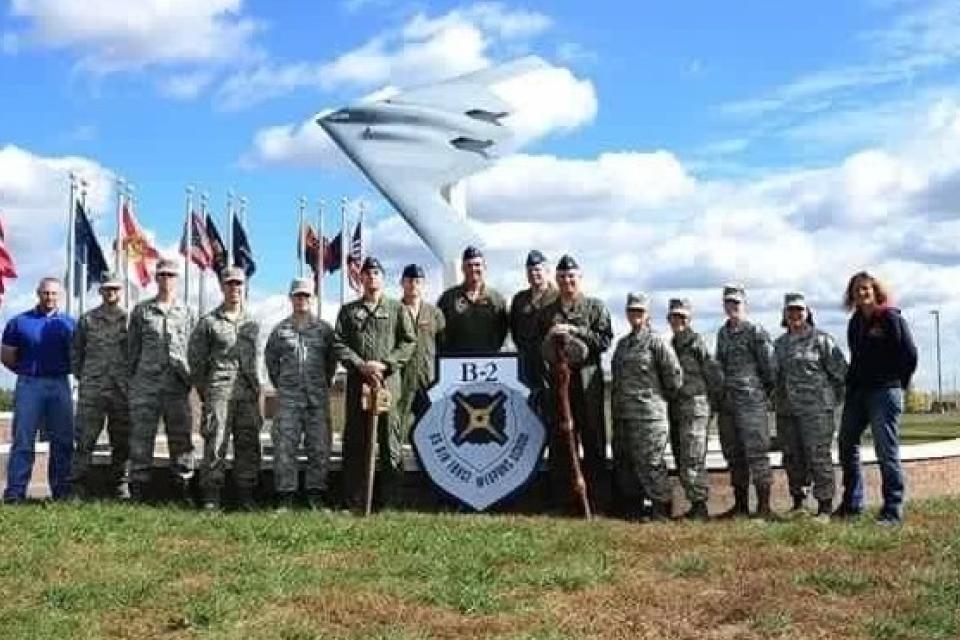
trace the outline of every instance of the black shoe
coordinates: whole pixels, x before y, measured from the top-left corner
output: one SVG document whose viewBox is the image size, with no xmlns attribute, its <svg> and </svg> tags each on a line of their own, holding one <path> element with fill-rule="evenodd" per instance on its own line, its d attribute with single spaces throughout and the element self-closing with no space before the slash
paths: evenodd
<svg viewBox="0 0 960 640">
<path fill-rule="evenodd" d="M 325 497 L 325 493 L 320 490 L 312 490 L 307 492 L 307 504 L 310 509 L 317 511 L 329 512 L 330 510 Z"/>
<path fill-rule="evenodd" d="M 221 508 L 220 504 L 218 500 L 210 499 L 205 499 L 202 503 L 201 508 L 203 511 L 212 513 L 215 512 L 219 512 Z"/>
<path fill-rule="evenodd" d="M 280 513 L 292 511 L 294 508 L 295 496 L 295 492 L 277 492 L 275 499 L 275 510 Z"/>
<path fill-rule="evenodd" d="M 666 522 L 670 520 L 672 515 L 672 503 L 669 501 L 655 501 L 653 504 L 651 517 L 654 522 Z"/>
<path fill-rule="evenodd" d="M 131 500 L 132 498 L 131 492 L 128 483 L 123 480 L 116 485 L 114 493 L 115 499 L 126 502 Z"/>
<path fill-rule="evenodd" d="M 14 506 L 22 505 L 26 503 L 25 497 L 19 496 L 3 496 L 3 505 Z"/>
<path fill-rule="evenodd" d="M 706 502 L 702 501 L 699 501 L 692 503 L 691 507 L 683 516 L 683 518 L 688 520 L 705 521 L 709 518 L 708 510 Z"/>
<path fill-rule="evenodd" d="M 239 510 L 244 511 L 253 511 L 257 509 L 257 504 L 254 498 L 254 491 L 252 487 L 242 487 L 237 489 L 237 505 Z"/>
<path fill-rule="evenodd" d="M 793 495 L 793 504 L 790 510 L 792 512 L 798 512 L 803 511 L 805 502 L 806 496 L 802 495 Z"/>
<path fill-rule="evenodd" d="M 771 508 L 771 488 L 768 486 L 764 487 L 756 487 L 757 501 L 757 509 L 756 516 L 763 519 L 770 520 L 778 519 Z"/>
<path fill-rule="evenodd" d="M 717 519 L 723 519 L 744 518 L 749 516 L 749 504 L 748 489 L 735 488 L 735 503 L 730 509 L 718 515 Z"/>
<path fill-rule="evenodd" d="M 863 515 L 863 511 L 862 507 L 858 508 L 855 508 L 846 503 L 841 503 L 839 507 L 832 513 L 831 517 L 835 519 L 855 519 L 860 517 Z"/>
<path fill-rule="evenodd" d="M 144 503 L 146 500 L 146 488 L 145 483 L 137 481 L 129 482 L 129 494 L 132 501 L 139 503 Z"/>
</svg>

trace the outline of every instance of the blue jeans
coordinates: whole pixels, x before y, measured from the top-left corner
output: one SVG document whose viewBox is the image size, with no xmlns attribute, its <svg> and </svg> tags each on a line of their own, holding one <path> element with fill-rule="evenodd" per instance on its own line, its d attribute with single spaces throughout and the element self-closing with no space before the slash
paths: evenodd
<svg viewBox="0 0 960 640">
<path fill-rule="evenodd" d="M 37 427 L 42 423 L 49 436 L 48 479 L 52 495 L 56 500 L 69 497 L 71 490 L 70 478 L 74 436 L 73 421 L 73 405 L 67 376 L 46 378 L 26 376 L 18 376 L 14 395 L 13 442 L 8 462 L 7 485 L 4 491 L 4 499 L 21 499 L 25 497 L 33 468 Z"/>
<path fill-rule="evenodd" d="M 862 510 L 864 499 L 863 477 L 860 461 L 859 447 L 862 434 L 869 423 L 882 479 L 883 507 L 882 515 L 898 519 L 902 518 L 904 490 L 904 475 L 899 454 L 899 423 L 903 408 L 903 392 L 898 386 L 889 388 L 847 389 L 839 435 L 839 454 L 843 477 L 843 505 L 852 510 Z"/>
</svg>

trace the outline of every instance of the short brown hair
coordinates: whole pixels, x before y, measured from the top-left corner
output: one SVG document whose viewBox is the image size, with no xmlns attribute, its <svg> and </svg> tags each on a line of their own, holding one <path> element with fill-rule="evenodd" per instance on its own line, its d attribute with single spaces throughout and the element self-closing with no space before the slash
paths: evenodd
<svg viewBox="0 0 960 640">
<path fill-rule="evenodd" d="M 868 280 L 873 288 L 875 299 L 879 305 L 886 304 L 890 296 L 888 287 L 877 277 L 866 271 L 860 271 L 852 275 L 846 287 L 843 304 L 846 310 L 851 311 L 856 308 L 855 295 L 855 289 L 859 281 L 864 280 Z"/>
</svg>

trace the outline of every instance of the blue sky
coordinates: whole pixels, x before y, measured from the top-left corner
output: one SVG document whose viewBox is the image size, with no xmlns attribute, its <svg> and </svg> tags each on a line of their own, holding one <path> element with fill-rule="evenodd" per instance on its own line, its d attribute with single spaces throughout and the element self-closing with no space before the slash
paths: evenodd
<svg viewBox="0 0 960 640">
<path fill-rule="evenodd" d="M 627 289 L 649 289 L 662 304 L 673 293 L 688 295 L 701 307 L 705 331 L 719 323 L 715 289 L 727 279 L 742 280 L 755 291 L 756 312 L 772 330 L 783 291 L 803 288 L 825 309 L 826 327 L 842 332 L 843 313 L 835 307 L 846 276 L 858 267 L 876 268 L 902 291 L 901 303 L 925 333 L 931 307 L 943 308 L 945 329 L 956 329 L 954 303 L 943 281 L 956 277 L 955 220 L 950 205 L 960 164 L 958 67 L 960 63 L 960 7 L 955 1 L 747 2 L 411 2 L 380 0 L 305 1 L 13 0 L 0 3 L 0 72 L 4 105 L 0 125 L 0 200 L 24 274 L 8 301 L 28 302 L 31 279 L 49 266 L 37 254 L 58 244 L 64 171 L 80 168 L 96 183 L 94 203 L 109 215 L 112 176 L 121 175 L 137 184 L 142 222 L 166 249 L 178 240 L 186 184 L 206 189 L 219 210 L 231 186 L 251 202 L 250 231 L 260 263 L 253 300 L 271 320 L 283 311 L 282 289 L 295 269 L 293 252 L 296 199 L 365 198 L 373 211 L 372 247 L 394 268 L 409 260 L 430 260 L 397 217 L 309 124 L 310 116 L 381 89 L 436 80 L 534 52 L 556 68 L 555 82 L 517 91 L 517 108 L 529 124 L 521 152 L 468 183 L 471 215 L 490 245 L 493 281 L 506 290 L 521 285 L 520 256 L 535 243 L 555 257 L 565 250 L 580 254 L 588 286 L 617 309 Z M 46 245 L 33 237 L 42 218 Z M 947 354 L 959 347 L 948 337 Z"/>
</svg>

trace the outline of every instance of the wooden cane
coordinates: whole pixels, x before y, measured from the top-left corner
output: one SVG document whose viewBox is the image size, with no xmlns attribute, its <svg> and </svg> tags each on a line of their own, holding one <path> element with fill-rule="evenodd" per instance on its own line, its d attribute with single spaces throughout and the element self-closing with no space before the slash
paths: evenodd
<svg viewBox="0 0 960 640">
<path fill-rule="evenodd" d="M 591 519 L 592 515 L 589 500 L 586 481 L 582 472 L 579 457 L 578 439 L 574 429 L 574 425 L 569 394 L 571 375 L 571 368 L 566 348 L 568 336 L 561 334 L 556 336 L 557 364 L 556 373 L 558 422 L 557 427 L 566 444 L 571 467 L 571 480 L 574 499 L 581 505 L 582 512 L 585 519 Z"/>
<path fill-rule="evenodd" d="M 368 516 L 372 513 L 375 476 L 377 445 L 377 437 L 379 414 L 379 396 L 381 388 L 379 381 L 374 378 L 368 383 L 369 391 L 367 406 L 367 449 L 365 458 L 366 464 L 365 504 L 364 515 Z"/>
</svg>

